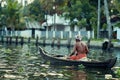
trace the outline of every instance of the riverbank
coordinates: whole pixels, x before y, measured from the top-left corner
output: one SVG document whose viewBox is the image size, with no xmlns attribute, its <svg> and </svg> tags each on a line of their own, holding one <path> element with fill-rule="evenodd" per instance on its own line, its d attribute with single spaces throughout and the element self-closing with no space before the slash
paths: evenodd
<svg viewBox="0 0 120 80">
<path fill-rule="evenodd" d="M 40 45 L 44 45 L 44 46 L 48 45 L 55 46 L 65 46 L 70 47 L 74 45 L 75 41 L 72 39 L 65 40 L 57 39 L 38 39 L 40 38 L 33 39 L 29 38 L 17 37 L 0 37 L 0 42 L 3 43 L 11 44 L 14 43 L 17 45 L 17 44 L 21 44 L 22 45 L 27 43 L 27 44 L 31 43 L 36 45 L 36 46 Z M 98 40 L 92 40 L 88 43 L 88 41 L 87 40 L 83 40 L 85 43 L 89 44 L 89 47 L 99 48 L 103 47 L 102 46 L 103 41 L 101 40 L 102 41 Z M 113 42 L 112 42 L 114 46 L 114 48 L 119 49 L 120 49 L 120 42 L 115 41 Z"/>
<path fill-rule="evenodd" d="M 91 47 L 101 48 L 102 46 L 103 41 L 91 40 L 89 44 L 90 48 Z M 64 45 L 69 46 L 67 45 L 73 46 L 75 42 L 74 40 L 69 41 L 71 40 L 60 40 L 60 45 L 66 46 Z M 114 46 L 114 48 L 119 49 L 120 49 L 120 42 L 112 42 Z M 52 44 L 53 43 L 52 40 L 46 40 L 47 45 L 48 44 Z M 54 44 L 57 45 L 59 41 L 56 40 L 55 42 L 54 40 Z M 88 41 L 84 41 L 86 40 L 82 41 L 85 42 L 87 45 L 88 43 Z"/>
</svg>

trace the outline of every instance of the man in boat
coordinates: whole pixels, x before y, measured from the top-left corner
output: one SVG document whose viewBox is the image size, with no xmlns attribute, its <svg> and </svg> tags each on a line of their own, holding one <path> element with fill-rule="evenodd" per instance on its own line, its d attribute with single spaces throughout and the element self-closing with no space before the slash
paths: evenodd
<svg viewBox="0 0 120 80">
<path fill-rule="evenodd" d="M 78 35 L 75 37 L 76 44 L 75 42 L 72 53 L 69 58 L 69 59 L 74 60 L 85 60 L 86 62 L 87 58 L 87 54 L 89 50 L 88 51 L 88 46 L 86 45 L 87 44 L 81 41 L 82 40 L 82 36 Z"/>
</svg>

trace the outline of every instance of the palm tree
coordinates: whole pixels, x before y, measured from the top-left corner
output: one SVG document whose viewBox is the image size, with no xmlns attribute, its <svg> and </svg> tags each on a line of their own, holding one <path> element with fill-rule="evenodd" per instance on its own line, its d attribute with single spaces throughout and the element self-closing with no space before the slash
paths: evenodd
<svg viewBox="0 0 120 80">
<path fill-rule="evenodd" d="M 3 0 L 6 2 L 6 6 L 5 4 L 3 8 L 2 6 L 2 14 L 4 17 L 4 22 L 7 28 L 11 31 L 12 29 L 12 33 L 15 29 L 21 30 L 19 29 L 24 29 L 25 27 L 25 22 L 22 21 L 21 23 L 21 16 L 22 12 L 21 14 L 22 10 L 21 12 L 22 8 L 22 5 L 17 2 L 19 1 L 15 0 Z"/>
<path fill-rule="evenodd" d="M 7 5 L 5 5 L 4 10 L 4 15 L 7 17 L 6 22 L 7 26 L 12 29 L 14 29 L 17 25 L 19 23 L 19 19 L 20 11 L 22 7 L 17 1 L 13 0 L 6 0 Z"/>
<path fill-rule="evenodd" d="M 111 39 L 111 35 L 112 31 L 111 26 L 109 13 L 108 7 L 107 0 L 104 0 L 104 5 L 106 17 L 107 21 L 108 33 L 108 38 Z"/>
<path fill-rule="evenodd" d="M 97 26 L 97 38 L 99 38 L 100 25 L 100 12 L 101 14 L 100 9 L 100 4 L 101 0 L 98 0 L 98 19 L 97 23 L 98 21 Z"/>
</svg>

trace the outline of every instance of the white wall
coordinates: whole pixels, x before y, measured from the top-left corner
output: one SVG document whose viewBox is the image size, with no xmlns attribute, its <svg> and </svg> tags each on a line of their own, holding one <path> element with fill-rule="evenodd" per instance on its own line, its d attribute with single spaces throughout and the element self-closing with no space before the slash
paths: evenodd
<svg viewBox="0 0 120 80">
<path fill-rule="evenodd" d="M 46 37 L 47 39 L 50 38 L 56 37 L 57 34 L 58 36 L 58 31 L 45 31 L 35 30 L 35 39 L 38 35 L 39 38 Z M 22 31 L 15 31 L 13 35 L 9 34 L 10 37 L 10 35 L 13 36 L 26 37 L 27 38 L 32 37 L 32 30 L 24 30 Z M 74 32 L 70 31 L 60 31 L 60 33 L 59 34 L 61 39 L 66 38 L 73 38 L 75 34 Z M 89 40 L 90 36 L 90 32 L 88 31 L 76 31 L 83 36 L 88 38 Z M 91 35 L 92 33 L 91 37 L 94 38 L 94 34 L 92 31 Z M 66 34 L 66 32 L 69 32 L 69 34 Z M 118 38 L 120 39 L 120 35 Z M 119 32 L 120 32 L 120 30 L 119 28 Z M 118 34 L 119 36 L 120 34 L 120 33 L 119 34 Z M 65 34 L 64 35 L 64 33 L 65 33 Z M 50 36 L 50 34 L 51 34 L 51 35 Z M 86 35 L 85 36 L 85 34 L 86 34 Z"/>
<path fill-rule="evenodd" d="M 29 38 L 30 36 L 31 38 L 32 32 L 31 30 L 25 30 L 20 32 L 20 36 Z"/>
<path fill-rule="evenodd" d="M 35 39 L 37 36 L 40 37 L 41 33 L 39 30 L 35 30 Z"/>
<path fill-rule="evenodd" d="M 65 26 L 65 31 L 71 31 L 70 28 L 70 26 Z"/>
<path fill-rule="evenodd" d="M 33 2 L 35 0 L 18 0 L 18 2 L 22 4 L 24 7 L 25 5 L 25 1 L 27 1 L 27 5 Z"/>
<path fill-rule="evenodd" d="M 59 16 L 56 14 L 54 15 L 53 16 L 47 15 L 46 14 L 47 18 L 47 22 L 49 26 L 50 25 L 54 24 L 54 16 L 55 16 L 55 24 L 61 24 L 68 25 L 69 24 L 69 20 L 65 20 L 64 18 Z"/>
<path fill-rule="evenodd" d="M 114 27 L 114 31 L 118 31 L 117 32 L 116 38 L 120 40 L 120 28 L 116 27 L 115 29 Z"/>
</svg>

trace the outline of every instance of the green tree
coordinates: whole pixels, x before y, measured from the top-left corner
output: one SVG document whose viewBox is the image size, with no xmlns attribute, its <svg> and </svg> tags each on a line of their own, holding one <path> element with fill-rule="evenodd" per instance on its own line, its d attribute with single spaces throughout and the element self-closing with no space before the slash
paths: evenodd
<svg viewBox="0 0 120 80">
<path fill-rule="evenodd" d="M 5 19 L 5 23 L 8 28 L 13 29 L 20 27 L 18 28 L 22 27 L 18 25 L 21 24 L 20 21 L 21 10 L 22 8 L 21 4 L 18 3 L 17 0 L 6 0 L 6 5 L 4 5 L 4 7 L 2 9 L 2 14 L 4 15 Z"/>
<path fill-rule="evenodd" d="M 112 8 L 115 15 L 115 13 L 116 11 L 118 15 L 118 11 L 120 15 L 120 0 L 115 0 L 113 1 L 112 2 Z"/>
<path fill-rule="evenodd" d="M 120 17 L 120 0 L 114 0 L 113 4 L 115 9 L 117 10 L 114 11 L 114 8 L 113 11 L 114 12 L 117 12 L 117 16 Z M 116 22 L 115 26 L 120 27 L 120 21 L 119 21 L 117 22 Z"/>
<path fill-rule="evenodd" d="M 29 11 L 28 14 L 29 17 L 36 21 L 41 22 L 45 21 L 45 10 L 42 8 L 41 3 L 39 0 L 34 0 L 32 3 L 27 6 Z"/>
<path fill-rule="evenodd" d="M 61 14 L 62 14 L 62 10 L 65 5 L 66 5 L 68 0 L 40 0 L 42 8 L 45 10 L 46 14 L 51 15 L 56 14 L 54 13 Z M 54 10 L 54 8 L 55 8 L 55 9 Z"/>
<path fill-rule="evenodd" d="M 63 15 L 65 18 L 70 20 L 70 23 L 74 24 L 75 26 L 76 24 L 81 27 L 80 24 L 81 22 L 82 24 L 84 17 L 86 19 L 86 23 L 84 21 L 85 25 L 84 23 L 84 27 L 88 26 L 86 25 L 85 24 L 88 24 L 89 26 L 87 27 L 90 27 L 90 23 L 91 21 L 90 20 L 94 15 L 95 17 L 96 12 L 95 11 L 95 7 L 92 6 L 89 2 L 89 0 L 84 1 L 82 0 L 69 0 L 68 3 L 68 5 L 65 5 L 63 9 L 64 12 Z M 76 18 L 78 21 L 75 25 L 74 21 Z"/>
</svg>

